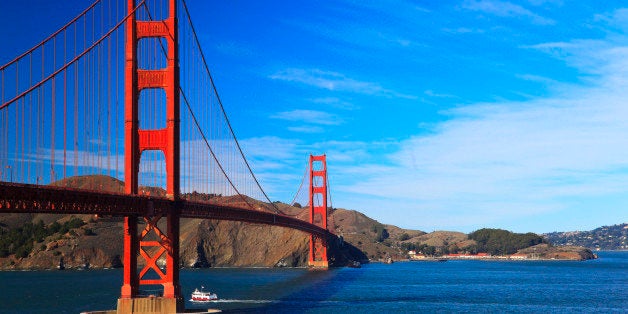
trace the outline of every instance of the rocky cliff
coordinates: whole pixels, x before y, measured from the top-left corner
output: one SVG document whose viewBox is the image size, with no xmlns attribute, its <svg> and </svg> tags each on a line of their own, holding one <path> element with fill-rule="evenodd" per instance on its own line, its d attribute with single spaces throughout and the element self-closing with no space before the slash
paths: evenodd
<svg viewBox="0 0 628 314">
<path fill-rule="evenodd" d="M 182 219 L 180 225 L 180 254 L 182 267 L 257 266 L 261 267 L 284 266 L 306 266 L 309 248 L 309 235 L 300 231 L 286 228 L 237 222 L 196 219 Z M 50 269 L 57 268 L 61 265 L 66 268 L 101 268 L 120 267 L 123 250 L 122 234 L 123 222 L 120 217 L 99 217 L 88 215 L 71 216 L 32 214 L 0 214 L 0 230 L 18 230 L 28 223 L 41 224 L 49 229 L 52 224 L 59 224 L 72 219 L 81 219 L 81 226 L 59 233 L 54 233 L 38 240 L 28 239 L 33 243 L 32 248 L 25 256 L 10 254 L 0 258 L 0 269 Z M 117 192 L 122 191 L 123 182 L 113 178 L 101 176 L 67 178 L 54 184 L 58 186 L 68 186 Z M 350 260 L 363 260 L 367 257 L 348 242 L 339 241 L 331 243 L 330 258 L 338 265 L 345 265 Z M 305 216 L 305 210 L 278 203 L 283 211 Z M 159 195 L 163 193 L 160 189 L 141 187 L 140 191 L 150 191 L 151 195 Z M 196 200 L 204 196 L 197 193 L 184 197 Z M 334 212 L 344 213 L 343 209 Z M 158 263 L 164 263 L 163 257 Z"/>
<path fill-rule="evenodd" d="M 309 235 L 300 231 L 278 227 L 237 222 L 194 219 L 182 219 L 180 226 L 180 252 L 182 267 L 239 267 L 248 266 L 263 267 L 284 266 L 293 267 L 306 265 L 309 248 Z M 35 244 L 28 256 L 22 257 L 11 255 L 0 259 L 0 269 L 56 269 L 61 264 L 68 269 L 89 267 L 94 268 L 103 268 L 120 267 L 123 251 L 122 232 L 123 224 L 121 218 L 101 218 L 90 216 L 60 216 L 24 215 L 13 214 L 0 217 L 0 224 L 5 227 L 15 227 L 25 223 L 42 219 L 57 221 L 79 218 L 86 223 L 80 227 L 75 228 L 63 234 L 54 234 Z M 367 258 L 348 242 L 333 244 L 329 253 L 336 265 L 345 265 L 350 260 L 363 260 Z M 157 263 L 164 263 L 163 258 Z"/>
</svg>

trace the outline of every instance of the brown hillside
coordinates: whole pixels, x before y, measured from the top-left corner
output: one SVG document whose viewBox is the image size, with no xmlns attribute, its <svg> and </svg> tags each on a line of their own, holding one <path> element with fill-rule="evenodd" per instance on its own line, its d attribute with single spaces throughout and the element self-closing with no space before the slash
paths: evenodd
<svg viewBox="0 0 628 314">
<path fill-rule="evenodd" d="M 556 247 L 543 243 L 534 246 L 519 250 L 517 254 L 525 254 L 529 258 L 552 259 L 581 260 L 595 259 L 596 257 L 591 250 L 584 247 L 574 246 L 564 246 Z"/>
<path fill-rule="evenodd" d="M 465 234 L 460 232 L 442 231 L 435 231 L 430 233 L 422 235 L 407 241 L 417 242 L 431 246 L 438 247 L 443 247 L 463 242 L 468 240 L 468 236 Z"/>
<path fill-rule="evenodd" d="M 64 187 L 69 187 L 79 189 L 111 192 L 114 193 L 124 193 L 124 183 L 117 179 L 112 177 L 101 175 L 90 175 L 88 176 L 79 176 L 69 177 L 49 184 L 53 186 Z"/>
<path fill-rule="evenodd" d="M 274 266 L 278 264 L 290 266 L 304 266 L 309 248 L 308 235 L 297 230 L 238 222 L 204 220 L 198 219 L 183 219 L 180 226 L 181 234 L 181 261 L 183 267 L 202 266 Z M 0 259 L 0 268 L 11 269 L 39 269 L 56 268 L 62 258 L 66 268 L 82 267 L 86 265 L 97 268 L 121 266 L 119 257 L 123 254 L 122 231 L 122 219 L 118 217 L 95 217 L 88 215 L 77 216 L 87 224 L 62 235 L 58 234 L 46 238 L 44 242 L 37 244 L 29 256 L 19 260 L 12 256 Z M 56 182 L 52 185 L 119 193 L 123 192 L 123 182 L 106 176 L 82 176 L 69 178 Z M 9 214 L 0 216 L 0 227 L 8 228 L 20 226 L 27 222 L 36 222 L 41 220 L 47 225 L 57 221 L 62 223 L 73 217 L 68 215 L 36 214 Z M 205 199 L 215 203 L 241 206 L 252 204 L 260 210 L 274 211 L 269 204 L 238 196 L 223 197 L 197 194 L 184 195 L 184 198 L 196 200 Z M 281 210 L 304 219 L 308 216 L 306 210 L 276 203 Z M 139 193 L 154 195 L 163 195 L 163 189 L 147 187 L 141 187 Z M 351 249 L 350 245 L 339 250 L 356 259 L 362 255 Z M 348 257 L 330 252 L 331 256 L 342 264 Z"/>
<path fill-rule="evenodd" d="M 335 209 L 329 219 L 329 227 L 335 234 L 343 236 L 344 240 L 363 252 L 370 260 L 378 261 L 390 257 L 395 260 L 407 259 L 407 253 L 400 248 L 398 238 L 401 234 L 406 233 L 414 236 L 418 236 L 425 233 L 420 231 L 402 229 L 394 226 L 384 225 L 355 210 Z M 378 242 L 376 230 L 384 228 L 389 233 L 388 238 Z"/>
</svg>

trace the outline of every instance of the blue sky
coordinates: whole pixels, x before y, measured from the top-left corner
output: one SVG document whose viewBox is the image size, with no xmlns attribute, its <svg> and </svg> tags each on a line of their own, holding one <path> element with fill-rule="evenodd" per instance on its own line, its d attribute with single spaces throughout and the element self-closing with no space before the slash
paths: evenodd
<svg viewBox="0 0 628 314">
<path fill-rule="evenodd" d="M 502 228 L 520 232 L 584 230 L 628 221 L 628 79 L 628 12 L 619 1 L 563 1 L 557 0 L 497 1 L 332 1 L 315 3 L 302 1 L 216 1 L 186 0 L 228 115 L 254 170 L 272 199 L 289 202 L 299 184 L 309 154 L 327 153 L 334 206 L 359 210 L 381 222 L 424 231 L 453 230 L 467 232 L 483 227 Z M 48 1 L 32 1 L 30 7 L 46 9 L 31 14 L 22 2 L 2 2 L 0 6 L 3 43 L 1 61 L 31 46 L 82 10 L 86 2 L 74 0 L 51 6 Z"/>
</svg>

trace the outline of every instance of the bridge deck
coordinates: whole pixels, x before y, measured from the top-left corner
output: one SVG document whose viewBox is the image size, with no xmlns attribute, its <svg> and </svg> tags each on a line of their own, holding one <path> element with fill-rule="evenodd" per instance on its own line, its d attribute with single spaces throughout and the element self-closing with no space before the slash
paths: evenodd
<svg viewBox="0 0 628 314">
<path fill-rule="evenodd" d="M 332 235 L 329 231 L 299 219 L 283 215 L 215 204 L 183 200 L 175 201 L 169 199 L 150 196 L 121 194 L 71 189 L 59 187 L 0 182 L 0 213 L 44 213 L 67 214 L 92 214 L 118 216 L 150 216 L 169 212 L 173 210 L 178 211 L 181 218 L 196 218 L 238 221 L 280 226 L 300 230 L 318 236 L 326 238 Z"/>
</svg>

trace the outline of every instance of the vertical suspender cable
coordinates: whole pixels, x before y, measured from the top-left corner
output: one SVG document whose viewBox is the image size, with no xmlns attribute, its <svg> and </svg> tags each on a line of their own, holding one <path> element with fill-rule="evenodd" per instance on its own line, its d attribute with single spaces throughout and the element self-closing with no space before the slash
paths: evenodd
<svg viewBox="0 0 628 314">
<path fill-rule="evenodd" d="M 17 155 L 19 151 L 19 119 L 19 107 L 18 109 L 16 105 L 15 116 L 15 142 L 15 149 L 14 153 L 15 157 L 14 160 L 15 160 L 10 171 L 11 171 L 10 175 L 11 177 L 13 176 L 13 172 L 18 170 L 17 165 L 17 161 L 19 160 L 19 156 L 17 156 Z M 16 94 L 19 93 L 19 63 L 16 63 Z M 13 178 L 10 178 L 11 181 L 13 181 Z"/>
<path fill-rule="evenodd" d="M 42 160 L 38 168 L 38 175 L 43 177 L 46 171 L 45 168 L 45 162 L 43 159 L 43 153 L 40 154 L 39 150 L 43 150 L 45 146 L 45 139 L 44 122 L 45 112 L 44 110 L 45 106 L 44 93 L 45 95 L 43 86 L 39 86 L 37 90 L 38 90 L 38 117 L 37 121 L 41 123 L 37 123 L 38 141 L 38 145 L 37 149 L 38 151 L 38 155 L 42 155 Z M 44 78 L 43 66 L 44 58 L 45 46 L 42 46 L 41 59 L 42 66 L 41 77 Z"/>
<path fill-rule="evenodd" d="M 208 78 L 209 84 L 214 92 L 216 97 L 217 102 L 220 108 L 223 115 L 226 126 L 230 132 L 232 136 L 236 146 L 242 157 L 243 162 L 245 163 L 248 170 L 256 184 L 259 188 L 260 192 L 264 195 L 265 199 L 268 200 L 275 210 L 278 210 L 276 206 L 272 203 L 266 194 L 261 187 L 261 186 L 252 172 L 251 168 L 243 154 L 242 150 L 232 129 L 229 121 L 227 117 L 219 96 L 216 90 L 215 85 L 212 78 L 203 53 L 200 49 L 200 44 L 193 25 L 191 22 L 191 18 L 185 0 L 183 0 L 182 4 L 190 27 L 191 35 L 195 41 L 199 51 L 200 58 L 203 66 L 206 71 Z"/>
<path fill-rule="evenodd" d="M 67 108 L 67 69 L 63 71 L 63 178 L 66 178 L 67 175 L 66 170 L 67 146 L 67 113 L 68 115 Z M 64 30 L 64 42 L 63 63 L 67 62 L 66 61 L 67 53 L 67 34 Z"/>
<path fill-rule="evenodd" d="M 74 119 L 73 146 L 74 150 L 73 151 L 74 171 L 72 175 L 77 176 L 79 175 L 78 168 L 78 130 L 79 104 L 79 91 L 78 93 L 79 85 L 79 70 L 80 62 L 77 62 L 77 64 L 74 64 L 74 108 L 73 115 Z M 77 41 L 77 36 L 78 28 L 79 27 L 75 26 L 74 39 L 74 47 L 75 55 L 78 48 Z"/>
<path fill-rule="evenodd" d="M 98 123 L 98 114 L 96 104 L 98 84 L 97 78 L 98 72 L 98 56 L 97 51 L 90 54 L 90 88 L 89 93 L 91 97 L 89 103 L 92 120 L 90 126 L 89 142 L 91 143 L 91 149 L 95 149 L 90 153 L 90 165 L 91 167 L 90 174 L 95 173 L 97 169 L 98 147 L 98 143 L 94 139 L 94 135 L 97 134 Z M 92 13 L 91 32 L 92 34 L 90 42 L 94 42 L 96 37 L 96 12 Z"/>
<path fill-rule="evenodd" d="M 82 138 L 81 143 L 86 146 L 82 148 L 82 164 L 83 172 L 88 169 L 88 163 L 87 159 L 89 155 L 87 139 L 88 125 L 89 125 L 87 111 L 88 113 L 88 92 L 87 87 L 89 83 L 89 79 L 87 75 L 88 69 L 89 55 L 86 55 L 85 59 L 83 59 L 83 72 L 82 74 L 83 78 L 82 91 L 83 89 L 82 97 L 83 116 L 80 118 L 83 123 L 83 132 L 81 132 Z M 83 51 L 85 50 L 87 42 L 87 17 L 83 21 Z"/>
<path fill-rule="evenodd" d="M 100 44 L 96 47 L 95 56 L 95 61 L 94 74 L 95 78 L 94 91 L 94 113 L 96 121 L 95 140 L 95 146 L 97 153 L 95 163 L 96 161 L 96 169 L 95 173 L 102 172 L 102 166 L 101 162 L 102 158 L 101 148 L 102 144 L 101 142 L 102 138 L 101 129 L 101 120 L 102 114 L 101 110 L 102 76 L 103 71 L 102 56 L 102 45 Z M 93 22 L 94 34 L 96 34 L 96 27 L 97 29 L 96 21 Z M 102 16 L 99 20 L 102 22 Z M 96 15 L 94 12 L 94 20 Z M 102 12 L 102 5 L 101 7 L 101 14 Z M 96 36 L 92 39 L 95 40 Z"/>
<path fill-rule="evenodd" d="M 21 153 L 16 161 L 19 162 L 19 169 L 18 176 L 16 182 L 24 182 L 24 176 L 26 160 L 25 143 L 25 130 L 26 128 L 25 123 L 25 119 L 26 97 L 21 98 L 22 108 L 20 111 L 21 117 L 21 127 L 20 125 L 21 133 Z"/>
<path fill-rule="evenodd" d="M 8 131 L 1 134 L 0 143 L 1 141 L 0 150 L 0 171 L 4 171 L 4 164 L 7 160 L 6 154 L 8 150 L 8 140 L 5 139 L 8 135 Z M 3 69 L 0 73 L 0 103 L 4 103 L 4 72 Z M 3 130 L 8 130 L 8 121 L 7 114 L 8 110 L 1 110 L 2 117 L 0 119 L 3 123 Z M 4 177 L 0 176 L 0 181 L 4 181 Z"/>
<path fill-rule="evenodd" d="M 115 75 L 115 93 L 114 116 L 118 116 L 119 92 L 119 56 L 119 31 L 116 31 L 115 40 L 115 68 L 116 66 Z M 118 123 L 114 123 L 115 132 L 114 141 L 115 163 L 115 177 L 118 177 L 120 175 L 119 168 L 119 161 L 118 138 Z M 117 22 L 119 15 L 119 1 L 116 1 L 116 9 L 115 19 Z"/>
<path fill-rule="evenodd" d="M 29 117 L 28 126 L 29 131 L 28 148 L 32 151 L 30 152 L 33 156 L 37 156 L 36 152 L 32 152 L 33 148 L 32 136 L 33 130 L 33 111 L 37 112 L 33 108 L 33 93 L 29 93 L 29 102 L 28 109 L 29 107 L 28 114 Z M 29 53 L 29 86 L 32 86 L 33 82 L 32 71 L 32 57 L 33 59 L 32 53 Z M 31 163 L 30 158 L 28 164 L 27 179 L 32 181 L 31 172 Z M 38 183 L 36 177 L 34 182 Z M 36 160 L 39 157 L 35 157 Z M 36 168 L 34 171 L 36 172 Z M 37 176 L 37 174 L 34 175 Z"/>
<path fill-rule="evenodd" d="M 112 37 L 109 37 L 107 41 L 107 78 L 106 80 L 107 84 L 107 94 L 106 92 L 107 99 L 105 107 L 107 111 L 107 125 L 106 134 L 108 139 L 107 142 L 107 165 L 106 163 L 107 174 L 110 176 L 114 176 L 111 172 L 111 149 L 112 145 L 111 126 L 111 98 L 112 90 L 111 85 L 112 75 L 111 71 L 112 67 L 111 59 Z M 111 10 L 111 8 L 108 9 Z"/>
<path fill-rule="evenodd" d="M 103 145 L 105 141 L 101 141 L 102 136 L 110 136 L 103 132 L 105 127 L 103 119 L 106 119 L 106 109 L 108 105 L 105 101 L 105 95 L 102 94 L 106 92 L 105 86 L 106 80 L 105 82 L 107 70 L 103 69 L 103 65 L 109 67 L 109 63 L 105 65 L 104 58 L 105 60 L 105 49 L 104 45 L 108 42 L 105 40 L 98 45 L 98 52 L 100 64 L 98 68 L 99 80 L 102 80 L 98 89 L 98 100 L 96 103 L 99 112 L 98 117 L 99 126 L 98 130 L 99 134 L 98 139 L 98 148 L 104 150 L 107 148 Z M 102 2 L 100 5 L 100 32 L 97 36 L 102 36 L 105 32 L 105 6 Z M 99 171 L 102 175 L 105 173 L 104 156 L 106 152 L 100 152 L 98 160 Z"/>
<path fill-rule="evenodd" d="M 52 93 L 51 112 L 51 145 L 50 143 L 51 149 L 51 182 L 56 181 L 54 168 L 55 166 L 55 137 L 56 107 L 55 109 L 56 103 L 56 77 L 57 76 L 53 77 L 51 82 L 52 88 L 51 95 Z M 53 72 L 56 68 L 56 36 L 53 39 L 53 62 L 52 60 Z"/>
</svg>

